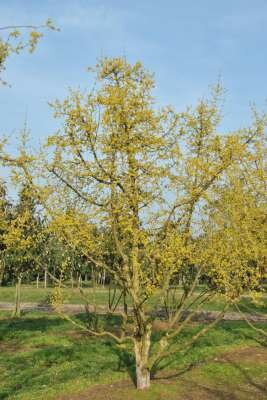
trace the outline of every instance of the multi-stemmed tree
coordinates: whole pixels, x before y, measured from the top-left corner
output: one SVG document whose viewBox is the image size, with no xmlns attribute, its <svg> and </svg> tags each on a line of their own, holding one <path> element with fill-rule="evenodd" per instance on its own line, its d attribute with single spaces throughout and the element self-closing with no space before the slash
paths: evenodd
<svg viewBox="0 0 267 400">
<path fill-rule="evenodd" d="M 55 115 L 63 120 L 63 130 L 49 137 L 47 145 L 53 150 L 44 165 L 46 179 L 53 188 L 45 206 L 56 217 L 58 232 L 72 246 L 79 249 L 96 268 L 104 269 L 124 295 L 125 307 L 118 310 L 121 317 L 121 331 L 119 336 L 112 331 L 97 331 L 84 326 L 88 332 L 97 336 L 108 335 L 119 343 L 129 342 L 135 354 L 137 387 L 143 389 L 150 385 L 151 370 L 165 357 L 182 350 L 193 343 L 221 318 L 229 304 L 236 301 L 245 290 L 258 288 L 264 259 L 262 234 L 256 230 L 251 218 L 259 219 L 257 210 L 246 218 L 246 209 L 252 212 L 256 199 L 244 201 L 245 190 L 237 184 L 240 178 L 234 171 L 250 168 L 253 157 L 259 174 L 263 174 L 263 165 L 257 160 L 257 149 L 265 132 L 266 116 L 255 115 L 252 127 L 223 135 L 219 133 L 220 116 L 219 103 L 221 91 L 217 86 L 209 100 L 201 99 L 195 108 L 177 114 L 171 107 L 159 109 L 156 105 L 152 93 L 154 79 L 139 62 L 131 66 L 123 59 L 101 59 L 96 66 L 96 85 L 88 95 L 75 90 L 62 102 L 54 102 Z M 182 349 L 177 346 L 176 338 L 198 310 L 219 292 L 224 296 L 225 307 L 216 320 L 198 332 Z M 161 294 L 168 316 L 167 331 L 152 346 L 153 316 L 148 301 L 156 292 Z M 112 247 L 112 263 L 108 262 L 101 245 L 101 237 L 97 243 L 91 227 L 95 224 L 100 231 L 110 232 Z M 183 294 L 179 297 L 170 295 L 173 283 L 178 276 L 182 284 Z M 199 278 L 204 275 L 209 277 L 201 291 L 195 294 Z M 61 207 L 64 202 L 73 205 L 74 212 L 67 215 Z"/>
</svg>

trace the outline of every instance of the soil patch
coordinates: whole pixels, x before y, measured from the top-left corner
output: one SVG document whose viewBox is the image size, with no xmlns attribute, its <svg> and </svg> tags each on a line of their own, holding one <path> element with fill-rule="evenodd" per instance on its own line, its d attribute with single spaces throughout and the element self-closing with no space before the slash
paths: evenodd
<svg viewBox="0 0 267 400">
<path fill-rule="evenodd" d="M 58 400 L 138 400 L 148 399 L 159 400 L 250 400 L 267 400 L 267 390 L 263 384 L 256 383 L 249 377 L 242 386 L 235 386 L 232 381 L 227 385 L 217 382 L 212 383 L 200 382 L 195 378 L 194 374 L 189 374 L 192 369 L 197 372 L 197 369 L 201 367 L 202 362 L 188 367 L 185 371 L 180 372 L 176 371 L 169 371 L 163 372 L 152 381 L 152 385 L 161 385 L 162 389 L 149 394 L 137 392 L 131 379 L 109 384 L 97 385 L 85 391 L 76 394 L 61 396 Z M 238 366 L 242 363 L 260 363 L 267 366 L 267 348 L 262 347 L 254 347 L 235 350 L 224 354 L 219 357 L 212 360 L 219 362 L 231 363 Z M 169 392 L 165 389 L 171 385 L 173 389 Z M 175 388 L 177 385 L 177 393 Z"/>
<path fill-rule="evenodd" d="M 215 361 L 233 363 L 238 363 L 240 362 L 257 364 L 262 363 L 266 365 L 266 371 L 267 369 L 267 347 L 251 347 L 249 348 L 239 349 L 237 350 L 225 353 L 221 356 L 217 358 L 215 358 Z"/>
<path fill-rule="evenodd" d="M 13 353 L 22 352 L 27 350 L 27 348 L 23 346 L 17 344 L 17 342 L 11 341 L 0 341 L 0 352 L 6 352 Z"/>
</svg>

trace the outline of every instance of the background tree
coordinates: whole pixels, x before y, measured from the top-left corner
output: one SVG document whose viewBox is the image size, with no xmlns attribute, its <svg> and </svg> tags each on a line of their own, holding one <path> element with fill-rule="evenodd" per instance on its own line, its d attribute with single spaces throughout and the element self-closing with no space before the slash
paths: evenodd
<svg viewBox="0 0 267 400">
<path fill-rule="evenodd" d="M 31 54 L 34 52 L 40 39 L 41 39 L 43 35 L 42 31 L 45 29 L 54 30 L 59 30 L 54 24 L 51 18 L 48 18 L 44 24 L 40 25 L 28 25 L 6 26 L 1 26 L 0 29 L 0 79 L 2 83 L 7 84 L 1 77 L 2 73 L 5 71 L 8 58 L 13 54 L 18 54 L 24 50 L 28 50 Z"/>
<path fill-rule="evenodd" d="M 7 196 L 7 192 L 6 187 L 3 181 L 0 181 L 0 286 L 2 285 L 4 278 L 6 266 L 6 246 L 4 242 L 4 237 L 8 230 L 10 222 L 12 218 L 12 205 L 8 199 Z"/>
<path fill-rule="evenodd" d="M 10 273 L 15 278 L 16 284 L 15 307 L 14 316 L 19 317 L 20 315 L 20 296 L 21 282 L 24 277 L 31 273 L 39 267 L 38 259 L 41 253 L 42 237 L 42 227 L 40 219 L 37 213 L 37 205 L 35 199 L 32 197 L 30 187 L 24 184 L 19 194 L 19 200 L 17 205 L 15 208 L 13 217 L 6 231 L 3 236 L 3 240 L 5 248 L 6 263 Z"/>
<path fill-rule="evenodd" d="M 6 65 L 9 58 L 12 54 L 18 54 L 27 49 L 30 53 L 34 52 L 39 41 L 43 35 L 42 31 L 46 29 L 58 31 L 53 22 L 49 17 L 43 25 L 34 25 L 2 26 L 0 28 L 0 83 L 4 84 L 8 83 L 1 76 L 6 69 Z M 7 202 L 5 198 L 6 189 L 1 181 L 1 195 L 0 205 L 1 209 L 0 213 L 1 225 L 0 227 L 1 231 L 1 235 L 7 235 L 6 229 L 7 207 Z M 9 166 L 12 164 L 19 162 L 15 157 L 7 154 L 3 151 L 4 147 L 7 143 L 7 139 L 2 135 L 0 135 L 0 158 L 1 166 Z M 1 241 L 1 259 L 0 282 L 1 285 L 4 270 L 6 253 L 5 249 L 6 245 Z M 10 214 L 7 219 L 10 220 Z"/>
<path fill-rule="evenodd" d="M 9 58 L 12 54 L 18 54 L 27 49 L 30 53 L 34 52 L 37 46 L 40 39 L 43 35 L 42 31 L 46 29 L 52 30 L 59 31 L 59 30 L 54 24 L 51 18 L 48 18 L 44 24 L 40 25 L 34 25 L 0 26 L 0 84 L 8 84 L 2 77 L 3 74 L 6 69 L 7 62 Z M 1 163 L 6 165 L 10 163 L 15 161 L 13 156 L 8 155 L 3 151 L 4 147 L 7 143 L 7 139 L 4 137 L 2 132 L 0 132 L 0 159 Z"/>
</svg>

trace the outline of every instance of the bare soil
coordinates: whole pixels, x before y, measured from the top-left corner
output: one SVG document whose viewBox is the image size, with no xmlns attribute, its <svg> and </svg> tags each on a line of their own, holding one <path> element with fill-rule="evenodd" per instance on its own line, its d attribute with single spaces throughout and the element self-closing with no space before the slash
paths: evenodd
<svg viewBox="0 0 267 400">
<path fill-rule="evenodd" d="M 238 350 L 225 353 L 220 357 L 213 359 L 220 362 L 225 362 L 238 363 L 241 361 L 244 363 L 261 363 L 265 364 L 267 369 L 267 348 L 265 347 L 249 347 L 251 348 L 238 349 Z"/>
<path fill-rule="evenodd" d="M 30 303 L 21 303 L 21 309 L 23 312 L 38 311 L 51 312 L 51 313 L 55 312 L 51 306 L 39 303 L 28 302 Z M 215 320 L 218 316 L 219 312 L 217 311 L 199 311 L 195 313 L 191 321 L 202 322 L 207 322 Z M 85 311 L 84 305 L 80 304 L 65 304 L 61 306 L 61 311 L 65 313 L 72 314 L 76 314 L 81 313 Z M 260 314 L 249 314 L 245 313 L 247 319 L 252 322 L 267 323 L 267 314 L 262 313 Z M 226 312 L 222 319 L 226 321 L 240 321 L 244 320 L 243 316 L 237 312 Z M 0 302 L 0 310 L 14 310 L 14 304 L 9 302 Z M 159 310 L 150 314 L 158 318 L 165 318 L 165 313 L 163 310 Z M 107 307 L 99 304 L 97 313 L 101 315 L 102 314 L 106 314 L 108 311 Z M 181 319 L 185 319 L 190 311 L 190 310 L 181 313 Z M 120 313 L 122 310 L 119 306 L 116 313 Z M 89 305 L 89 310 L 93 312 L 93 307 Z M 131 309 L 128 310 L 131 312 Z"/>
</svg>

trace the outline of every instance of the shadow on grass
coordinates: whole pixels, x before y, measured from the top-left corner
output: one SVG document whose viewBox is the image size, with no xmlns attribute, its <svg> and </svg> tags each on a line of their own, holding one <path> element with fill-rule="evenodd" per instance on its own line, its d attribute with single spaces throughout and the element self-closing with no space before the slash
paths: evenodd
<svg viewBox="0 0 267 400">
<path fill-rule="evenodd" d="M 237 370 L 242 378 L 240 382 L 235 385 L 233 381 L 227 382 L 217 380 L 212 382 L 206 381 L 200 382 L 195 380 L 194 376 L 190 375 L 190 372 L 201 364 L 208 364 L 208 360 L 200 363 L 192 363 L 183 369 L 177 372 L 167 374 L 163 376 L 153 378 L 155 382 L 162 383 L 167 380 L 172 380 L 183 377 L 183 378 L 180 382 L 189 397 L 188 398 L 197 400 L 201 399 L 218 400 L 239 400 L 256 398 L 254 399 L 263 399 L 267 398 L 267 387 L 255 381 L 251 373 L 250 373 L 243 367 L 239 364 L 225 358 L 229 365 Z"/>
<path fill-rule="evenodd" d="M 250 386 L 253 387 L 266 396 L 267 399 L 267 387 L 262 385 L 255 381 L 255 380 L 251 375 L 241 364 L 229 359 L 226 355 L 225 359 L 228 363 L 238 370 L 244 379 L 245 383 Z"/>
<path fill-rule="evenodd" d="M 0 399 L 6 400 L 18 393 L 32 390 L 41 390 L 43 386 L 58 385 L 67 383 L 73 380 L 85 377 L 94 382 L 102 374 L 112 374 L 112 372 L 120 372 L 127 371 L 131 379 L 135 384 L 135 372 L 134 357 L 131 352 L 118 346 L 110 340 L 94 338 L 93 336 L 83 336 L 81 341 L 78 336 L 71 335 L 71 325 L 60 317 L 52 316 L 31 316 L 21 319 L 2 320 L 0 327 L 0 338 L 10 334 L 20 340 L 22 332 L 36 333 L 35 337 L 39 337 L 39 333 L 45 333 L 44 337 L 51 335 L 50 341 L 37 343 L 30 351 L 19 353 L 15 351 L 8 359 L 3 355 L 4 368 L 11 373 L 9 380 L 0 394 Z M 207 349 L 224 343 L 232 345 L 237 335 L 248 336 L 249 341 L 256 340 L 254 336 L 249 337 L 249 331 L 242 322 L 232 324 L 224 322 L 199 342 L 199 347 Z M 191 378 L 190 373 L 192 369 L 207 362 L 209 356 L 205 351 L 197 353 L 198 361 L 192 361 L 191 355 L 186 359 L 181 355 L 175 358 L 175 364 L 176 371 L 163 376 L 154 376 L 163 370 L 172 367 L 173 360 L 167 360 L 153 371 L 153 378 L 160 383 L 167 379 L 173 379 L 181 377 L 187 378 L 187 374 Z M 191 383 L 198 389 L 206 392 L 209 398 L 223 400 L 239 400 L 238 395 L 229 395 L 228 386 L 224 391 L 213 387 L 206 386 L 196 382 Z M 248 383 L 251 389 L 253 387 L 266 396 L 266 389 L 253 378 L 247 371 L 237 364 L 235 366 L 243 377 L 243 381 Z M 100 316 L 100 325 L 115 331 L 120 328 L 121 320 L 120 316 Z M 186 339 L 196 332 L 200 327 L 193 327 L 181 336 L 182 340 Z M 88 324 L 88 315 L 80 314 L 73 317 L 81 322 Z M 64 339 L 68 340 L 67 345 L 59 342 Z M 176 365 L 185 365 L 177 371 Z M 67 368 L 59 369 L 64 364 Z M 153 339 L 158 338 L 158 333 Z M 53 339 L 55 344 L 50 344 Z M 248 393 L 252 397 L 252 391 Z"/>
<path fill-rule="evenodd" d="M 206 362 L 204 360 L 202 361 L 193 362 L 189 364 L 182 369 L 174 373 L 164 374 L 166 375 L 161 376 L 157 376 L 161 371 L 166 369 L 171 366 L 172 362 L 173 361 L 164 364 L 153 369 L 151 373 L 152 379 L 156 381 L 161 381 L 173 379 L 177 378 L 185 374 L 195 368 Z"/>
<path fill-rule="evenodd" d="M 5 319 L 0 322 L 0 338 L 3 344 L 3 351 L 0 355 L 1 368 L 7 372 L 5 381 L 0 391 L 0 399 L 4 400 L 19 394 L 40 390 L 45 386 L 66 384 L 70 381 L 86 377 L 89 381 L 96 381 L 104 374 L 111 375 L 125 369 L 133 378 L 132 360 L 130 354 L 120 349 L 109 339 L 101 339 L 81 334 L 79 329 L 73 329 L 71 324 L 59 317 L 53 316 L 32 316 L 28 315 L 24 318 L 16 319 Z M 120 319 L 116 316 L 108 319 L 110 329 L 117 329 Z M 88 324 L 88 317 L 85 313 L 74 316 L 76 320 Z M 107 324 L 106 317 L 101 317 L 101 324 Z"/>
<path fill-rule="evenodd" d="M 113 346 L 112 349 L 114 353 L 118 358 L 118 371 L 122 371 L 126 370 L 130 378 L 134 384 L 135 386 L 136 384 L 135 363 L 134 355 L 128 351 L 124 349 L 122 349 L 117 346 Z"/>
<path fill-rule="evenodd" d="M 50 379 L 49 374 L 51 367 L 51 369 L 62 362 L 72 358 L 74 349 L 64 348 L 64 346 L 50 345 L 45 348 L 37 349 L 36 348 L 29 358 L 29 353 L 15 353 L 10 359 L 6 360 L 4 366 L 8 371 L 10 375 L 7 377 L 9 381 L 6 385 L 5 389 L 0 392 L 0 400 L 8 399 L 19 392 L 29 390 L 34 386 L 46 386 Z M 66 377 L 60 381 L 64 382 L 66 381 Z"/>
<path fill-rule="evenodd" d="M 121 361 L 113 345 L 109 342 L 102 340 L 93 340 L 89 338 L 90 342 L 85 341 L 73 343 L 70 341 L 69 345 L 45 344 L 40 344 L 36 345 L 30 354 L 29 351 L 18 353 L 14 352 L 3 364 L 4 369 L 10 374 L 4 388 L 0 393 L 0 400 L 8 399 L 20 392 L 26 393 L 30 393 L 32 389 L 39 390 L 46 386 L 66 384 L 71 381 L 85 377 L 90 381 L 96 381 L 104 374 L 111 374 L 121 369 Z M 122 358 L 127 366 L 126 358 Z M 55 336 L 55 344 L 57 338 Z"/>
<path fill-rule="evenodd" d="M 244 337 L 249 340 L 254 341 L 263 347 L 267 347 L 267 340 L 263 335 L 259 334 L 257 335 L 249 334 L 245 333 L 247 334 L 244 334 Z"/>
<path fill-rule="evenodd" d="M 13 318 L 2 320 L 0 326 L 0 338 L 5 339 L 3 338 L 11 332 L 32 331 L 30 332 L 38 331 L 45 332 L 50 330 L 52 328 L 61 326 L 67 323 L 61 318 L 57 317 L 51 318 L 47 318 L 47 316 L 37 317 L 27 317 L 26 315 L 24 319 L 23 316 L 20 318 Z"/>
</svg>

